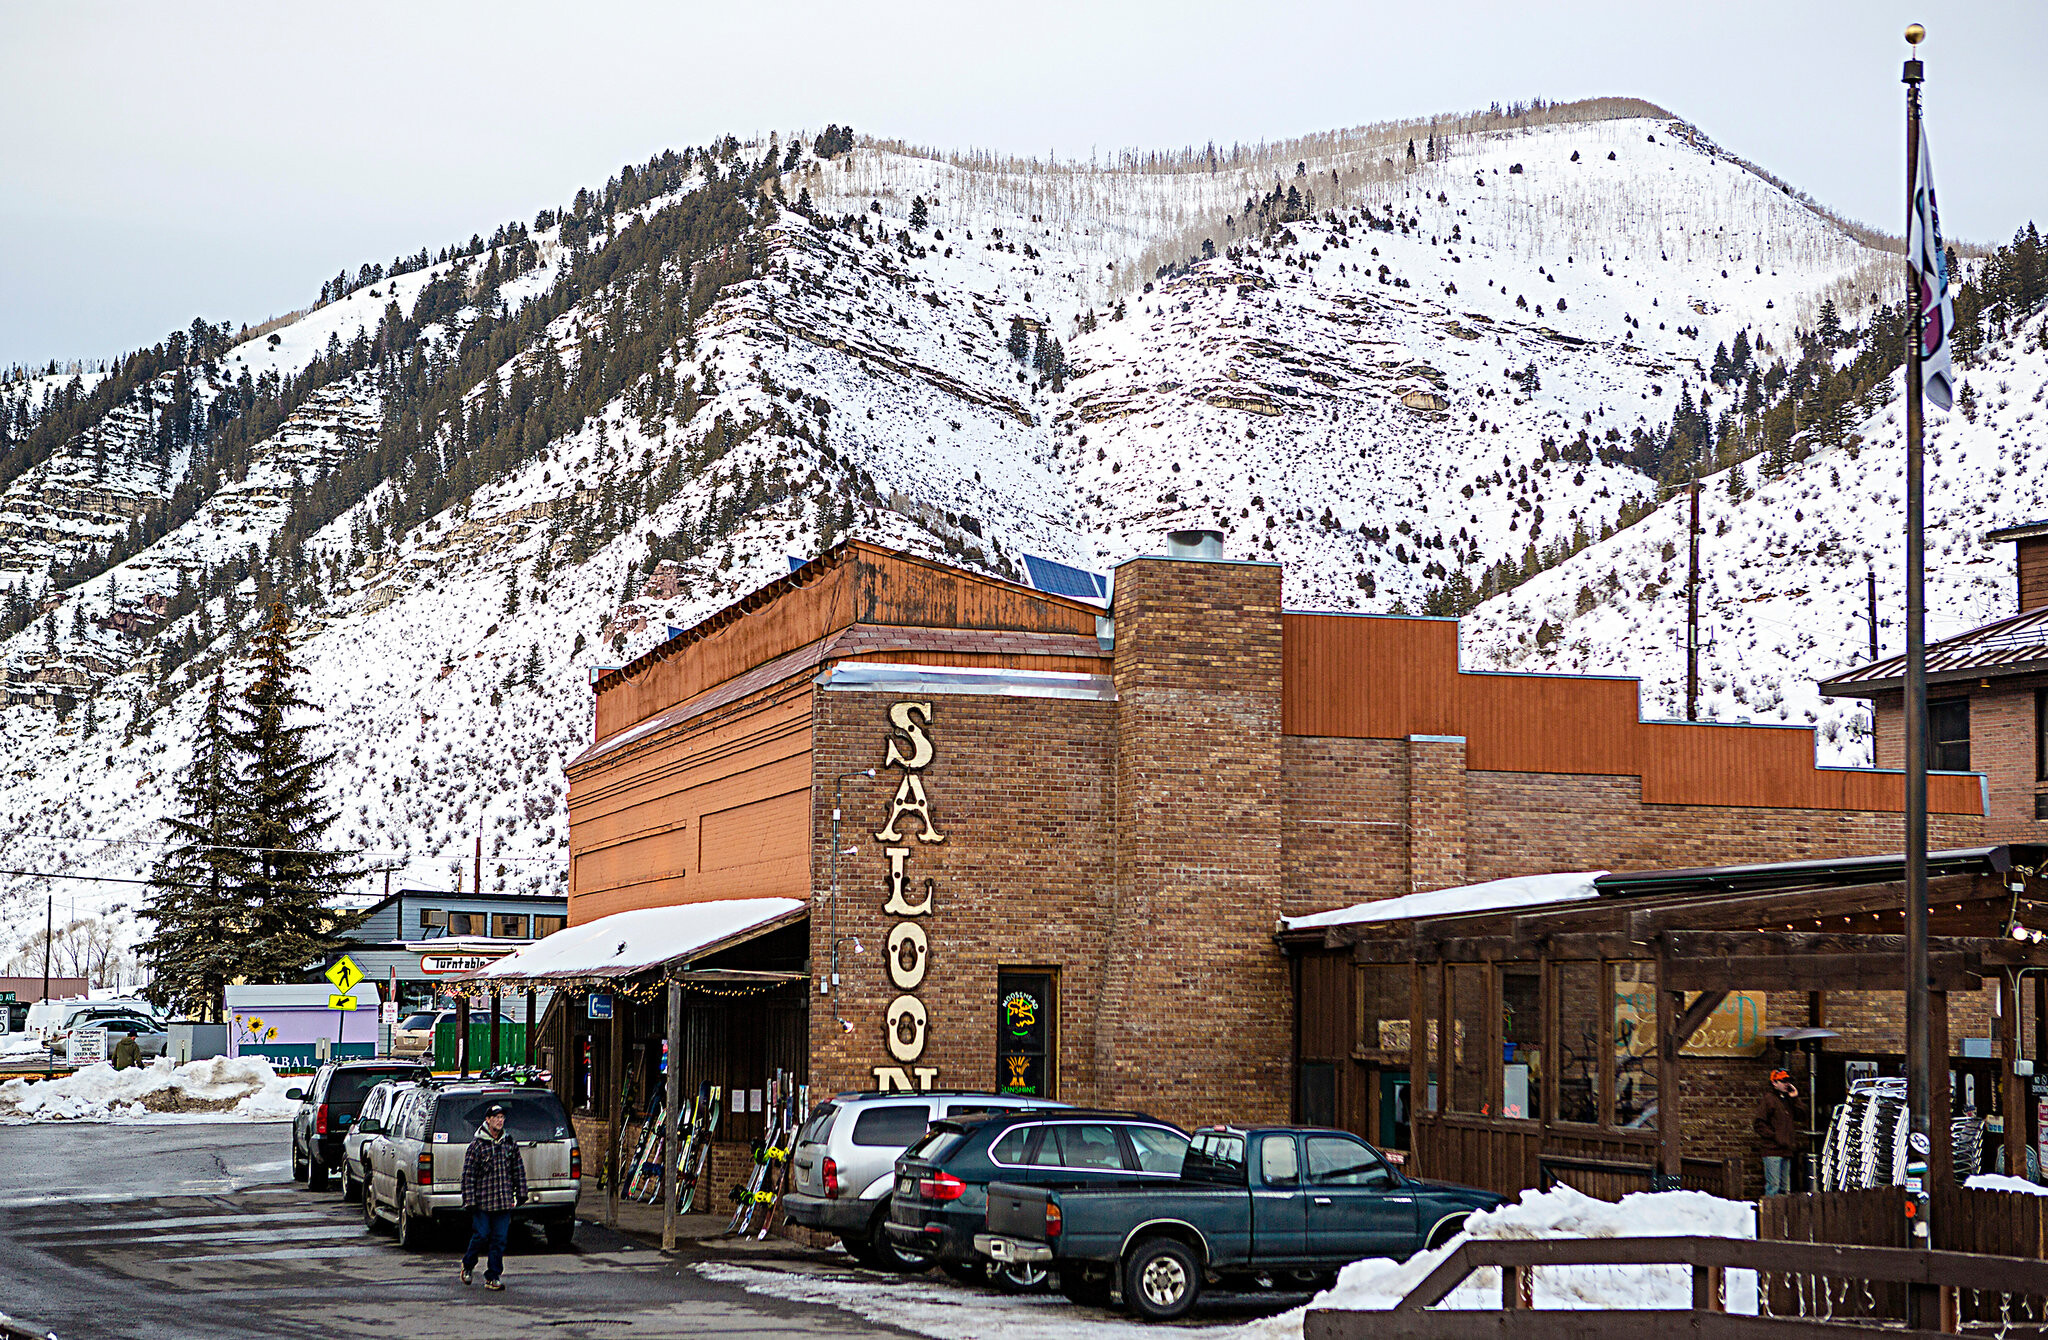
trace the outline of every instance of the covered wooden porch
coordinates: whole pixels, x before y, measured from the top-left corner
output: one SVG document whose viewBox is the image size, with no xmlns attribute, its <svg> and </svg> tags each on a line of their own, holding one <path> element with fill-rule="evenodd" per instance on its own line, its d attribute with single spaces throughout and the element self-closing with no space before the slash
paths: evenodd
<svg viewBox="0 0 2048 1340">
<path fill-rule="evenodd" d="M 1903 860 L 1887 856 L 1559 879 L 1552 898 L 1523 888 L 1507 906 L 1483 884 L 1464 898 L 1434 894 L 1422 914 L 1372 915 L 1373 904 L 1283 926 L 1278 940 L 1296 960 L 1298 1118 L 1344 1126 L 1409 1151 L 1411 1171 L 1511 1193 L 1562 1181 L 1604 1198 L 1652 1188 L 1689 1187 L 1731 1196 L 1753 1195 L 1757 1159 L 1749 1123 L 1773 1064 L 1765 1018 L 1835 1043 L 1851 1032 L 1864 1055 L 1894 1057 L 1903 1050 Z M 2048 920 L 2047 847 L 2001 846 L 1935 854 L 1930 863 L 1932 1024 L 1935 1053 L 1971 1067 L 1971 1098 L 2003 1118 L 2004 1168 L 2025 1169 L 2031 1105 L 2023 1088 L 2047 1042 L 2048 945 L 2032 937 Z M 1929 1166 L 1950 1167 L 1949 1124 L 1936 1120 Z M 2029 1013 L 2036 1034 L 2031 1057 L 2021 1056 L 2021 1022 Z M 1985 1039 L 1958 1055 L 1956 1023 Z M 2020 984 L 2032 972 L 2036 998 L 2024 1008 Z"/>
</svg>

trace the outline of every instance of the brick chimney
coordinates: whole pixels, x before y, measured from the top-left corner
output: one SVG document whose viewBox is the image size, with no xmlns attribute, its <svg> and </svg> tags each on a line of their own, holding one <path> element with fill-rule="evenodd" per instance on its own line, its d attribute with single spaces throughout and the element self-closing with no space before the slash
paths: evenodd
<svg viewBox="0 0 2048 1340">
<path fill-rule="evenodd" d="M 1995 542 L 2012 541 L 2016 546 L 2017 568 L 2018 610 L 2022 613 L 2048 605 L 2048 521 L 2037 521 L 1989 532 L 1987 539 Z"/>
</svg>

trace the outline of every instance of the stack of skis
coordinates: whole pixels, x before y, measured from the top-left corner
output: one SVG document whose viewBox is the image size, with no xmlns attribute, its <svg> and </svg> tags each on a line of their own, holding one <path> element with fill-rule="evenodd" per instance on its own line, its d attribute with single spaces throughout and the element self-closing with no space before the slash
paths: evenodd
<svg viewBox="0 0 2048 1340">
<path fill-rule="evenodd" d="M 678 1145 L 673 1159 L 678 1189 L 678 1213 L 688 1213 L 694 1201 L 696 1188 L 708 1162 L 711 1144 L 722 1116 L 722 1089 L 705 1083 L 682 1113 L 678 1128 Z M 670 1158 L 664 1108 L 665 1097 L 656 1095 L 635 1145 L 625 1189 L 625 1198 L 645 1203 L 655 1203 L 661 1198 L 663 1171 Z"/>
<path fill-rule="evenodd" d="M 779 1222 L 781 1197 L 789 1185 L 792 1152 L 798 1132 L 808 1113 L 808 1085 L 796 1083 L 789 1072 L 778 1069 L 766 1093 L 764 1136 L 754 1144 L 754 1162 L 746 1181 L 732 1190 L 735 1208 L 727 1233 L 764 1239 Z"/>
</svg>

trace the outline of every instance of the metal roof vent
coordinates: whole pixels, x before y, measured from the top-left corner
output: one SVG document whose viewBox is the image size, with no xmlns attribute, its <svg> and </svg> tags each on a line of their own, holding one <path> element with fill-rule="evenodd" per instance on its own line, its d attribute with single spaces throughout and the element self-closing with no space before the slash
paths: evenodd
<svg viewBox="0 0 2048 1340">
<path fill-rule="evenodd" d="M 1168 534 L 1167 556 L 1175 559 L 1219 560 L 1223 558 L 1223 532 L 1211 529 L 1186 529 L 1173 531 Z"/>
</svg>

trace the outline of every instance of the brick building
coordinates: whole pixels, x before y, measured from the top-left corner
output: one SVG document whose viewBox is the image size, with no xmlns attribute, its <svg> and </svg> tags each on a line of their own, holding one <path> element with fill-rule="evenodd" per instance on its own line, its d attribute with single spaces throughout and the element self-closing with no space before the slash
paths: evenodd
<svg viewBox="0 0 2048 1340">
<path fill-rule="evenodd" d="M 1929 768 L 1983 775 L 1988 796 L 1987 833 L 1998 840 L 2024 842 L 2048 841 L 2048 520 L 1989 532 L 1986 540 L 2016 544 L 2018 609 L 2015 614 L 1927 646 L 1930 751 Z M 1820 682 L 1823 694 L 1870 699 L 1875 720 L 1875 756 L 1878 767 L 1901 767 L 1904 759 L 1903 700 L 1905 660 L 1902 655 L 1860 666 Z"/>
<path fill-rule="evenodd" d="M 1642 722 L 1634 680 L 1461 672 L 1455 621 L 1285 611 L 1278 565 L 1223 560 L 1196 543 L 1121 565 L 1107 600 L 1062 596 L 851 541 L 598 681 L 594 744 L 570 764 L 571 927 L 637 909 L 692 903 L 804 900 L 807 941 L 779 919 L 754 960 L 744 935 L 679 946 L 653 976 L 618 983 L 628 1007 L 595 1024 L 573 1007 L 574 991 L 607 979 L 555 974 L 568 991 L 543 1038 L 565 1091 L 592 1121 L 648 1091 L 663 981 L 688 981 L 692 1022 L 683 1075 L 750 1092 L 774 1066 L 805 1074 L 814 1093 L 881 1086 L 1012 1087 L 1088 1103 L 1145 1108 L 1180 1122 L 1286 1120 L 1300 1108 L 1295 967 L 1275 939 L 1280 919 L 1400 894 L 1542 871 L 1697 866 L 1895 851 L 1903 786 L 1896 772 L 1816 768 L 1809 729 Z M 1932 779 L 1935 844 L 1965 846 L 1984 829 L 1978 777 Z M 726 1129 L 745 1140 L 759 1121 L 741 1114 Z M 731 1028 L 755 1029 L 760 1047 L 732 1043 Z"/>
</svg>

